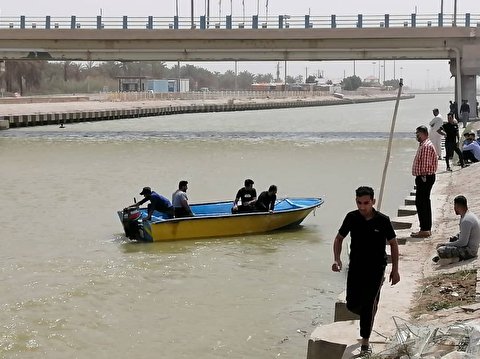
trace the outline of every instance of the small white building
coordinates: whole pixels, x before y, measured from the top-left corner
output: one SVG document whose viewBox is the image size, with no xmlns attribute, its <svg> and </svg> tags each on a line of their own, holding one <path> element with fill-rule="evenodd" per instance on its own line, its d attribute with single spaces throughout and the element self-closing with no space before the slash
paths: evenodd
<svg viewBox="0 0 480 359">
<path fill-rule="evenodd" d="M 151 79 L 146 81 L 145 91 L 150 91 L 156 93 L 179 92 L 190 92 L 189 85 L 189 79 Z"/>
</svg>

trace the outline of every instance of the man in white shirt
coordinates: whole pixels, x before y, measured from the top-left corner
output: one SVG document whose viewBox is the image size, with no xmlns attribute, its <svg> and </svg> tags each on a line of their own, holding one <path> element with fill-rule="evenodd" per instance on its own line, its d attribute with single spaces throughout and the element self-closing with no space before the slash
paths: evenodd
<svg viewBox="0 0 480 359">
<path fill-rule="evenodd" d="M 430 121 L 429 126 L 430 124 L 430 139 L 434 146 L 438 156 L 438 159 L 441 159 L 441 153 L 442 155 L 441 146 L 441 140 L 442 136 L 438 133 L 438 131 L 443 125 L 443 120 L 439 113 L 439 111 L 436 107 L 433 111 L 434 118 Z"/>
<path fill-rule="evenodd" d="M 190 207 L 188 203 L 188 198 L 186 192 L 188 188 L 188 182 L 183 180 L 179 182 L 178 190 L 175 191 L 172 196 L 172 203 L 174 210 L 174 214 L 175 218 L 189 217 L 194 216 Z"/>
</svg>

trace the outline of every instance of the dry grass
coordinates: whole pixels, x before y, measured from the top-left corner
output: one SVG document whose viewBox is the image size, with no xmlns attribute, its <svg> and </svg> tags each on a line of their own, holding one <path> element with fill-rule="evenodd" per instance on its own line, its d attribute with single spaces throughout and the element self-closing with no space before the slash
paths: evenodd
<svg viewBox="0 0 480 359">
<path fill-rule="evenodd" d="M 462 270 L 454 273 L 443 274 L 423 279 L 419 290 L 416 294 L 416 302 L 414 306 L 411 310 L 413 317 L 418 318 L 420 315 L 458 306 L 475 303 L 476 289 L 476 279 L 477 275 L 476 270 Z"/>
</svg>

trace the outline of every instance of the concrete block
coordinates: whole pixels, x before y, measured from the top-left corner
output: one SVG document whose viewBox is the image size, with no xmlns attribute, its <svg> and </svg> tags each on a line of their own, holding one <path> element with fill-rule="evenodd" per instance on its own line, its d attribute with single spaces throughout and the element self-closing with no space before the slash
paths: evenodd
<svg viewBox="0 0 480 359">
<path fill-rule="evenodd" d="M 353 320 L 358 320 L 359 316 L 358 315 L 353 313 L 347 309 L 345 301 L 337 301 L 335 304 L 334 318 L 334 322 L 348 321 Z"/>
<path fill-rule="evenodd" d="M 342 359 L 347 346 L 354 344 L 358 344 L 359 321 L 355 320 L 356 321 L 340 322 L 334 323 L 317 327 L 312 333 L 308 342 L 307 359 Z"/>
<path fill-rule="evenodd" d="M 417 211 L 415 206 L 400 206 L 397 213 L 398 217 L 401 217 L 414 215 L 418 212 Z"/>
<path fill-rule="evenodd" d="M 328 342 L 329 341 L 320 340 L 314 341 L 316 340 L 309 339 L 308 343 L 307 354 L 307 359 L 342 359 L 344 353 L 347 345 L 343 344 Z"/>
</svg>

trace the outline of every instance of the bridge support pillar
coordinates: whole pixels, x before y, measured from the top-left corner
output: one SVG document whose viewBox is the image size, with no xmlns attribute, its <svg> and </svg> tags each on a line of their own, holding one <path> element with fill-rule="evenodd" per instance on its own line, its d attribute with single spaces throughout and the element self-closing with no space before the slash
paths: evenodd
<svg viewBox="0 0 480 359">
<path fill-rule="evenodd" d="M 477 75 L 461 75 L 461 84 L 462 100 L 467 100 L 470 107 L 470 114 L 469 119 L 475 119 L 477 116 L 476 110 L 477 106 L 477 100 L 476 95 L 477 91 L 476 82 Z M 461 107 L 461 101 L 458 106 Z"/>
<path fill-rule="evenodd" d="M 461 69 L 461 87 L 462 99 L 466 99 L 470 107 L 470 118 L 478 118 L 476 111 L 477 107 L 477 86 L 476 84 L 478 75 L 480 75 L 480 45 L 469 44 L 463 46 L 462 50 Z"/>
</svg>

